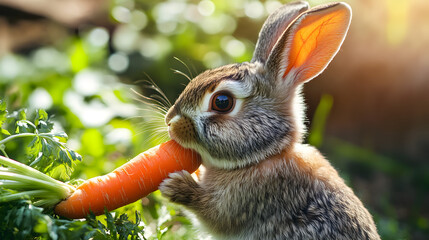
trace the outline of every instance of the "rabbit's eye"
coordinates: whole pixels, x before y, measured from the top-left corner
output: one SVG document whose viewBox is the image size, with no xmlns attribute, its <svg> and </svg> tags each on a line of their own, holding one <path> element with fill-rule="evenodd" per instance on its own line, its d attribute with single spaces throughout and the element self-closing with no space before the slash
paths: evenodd
<svg viewBox="0 0 429 240">
<path fill-rule="evenodd" d="M 211 103 L 211 109 L 217 112 L 223 113 L 227 113 L 230 112 L 234 105 L 234 99 L 230 94 L 223 92 L 221 92 L 213 95 Z"/>
</svg>

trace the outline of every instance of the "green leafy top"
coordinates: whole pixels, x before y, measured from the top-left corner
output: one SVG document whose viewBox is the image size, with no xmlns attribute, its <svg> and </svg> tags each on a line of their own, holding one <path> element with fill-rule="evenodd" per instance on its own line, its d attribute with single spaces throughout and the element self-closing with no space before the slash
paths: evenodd
<svg viewBox="0 0 429 240">
<path fill-rule="evenodd" d="M 68 180 L 72 171 L 72 165 L 74 161 L 81 161 L 81 156 L 77 153 L 67 147 L 65 144 L 68 138 L 66 132 L 54 132 L 54 123 L 50 120 L 46 111 L 41 109 L 37 111 L 32 121 L 28 119 L 26 111 L 22 110 L 16 111 L 10 114 L 7 112 L 5 102 L 0 101 L 0 130 L 1 134 L 0 147 L 0 151 L 8 158 L 7 152 L 5 150 L 5 145 L 13 139 L 22 138 L 31 139 L 28 144 L 26 153 L 29 165 L 34 168 L 43 172 L 51 176 L 55 176 L 62 180 Z"/>
</svg>

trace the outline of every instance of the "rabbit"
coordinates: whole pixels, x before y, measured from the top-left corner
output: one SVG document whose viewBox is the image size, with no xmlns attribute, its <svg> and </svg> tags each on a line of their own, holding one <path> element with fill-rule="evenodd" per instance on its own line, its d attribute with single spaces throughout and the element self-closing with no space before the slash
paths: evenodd
<svg viewBox="0 0 429 240">
<path fill-rule="evenodd" d="M 181 171 L 170 174 L 159 186 L 162 195 L 172 202 L 181 205 L 195 217 L 195 223 L 200 232 L 214 239 L 380 239 L 371 215 L 330 164 L 316 148 L 302 143 L 305 134 L 303 101 L 301 94 L 302 85 L 320 74 L 326 67 L 339 50 L 347 33 L 351 19 L 351 8 L 345 3 L 333 3 L 312 8 L 304 1 L 284 5 L 268 17 L 259 34 L 253 57 L 249 62 L 228 65 L 204 72 L 192 79 L 167 113 L 165 119 L 170 137 L 184 147 L 193 149 L 201 155 L 203 167 L 197 180 L 189 172 Z"/>
</svg>

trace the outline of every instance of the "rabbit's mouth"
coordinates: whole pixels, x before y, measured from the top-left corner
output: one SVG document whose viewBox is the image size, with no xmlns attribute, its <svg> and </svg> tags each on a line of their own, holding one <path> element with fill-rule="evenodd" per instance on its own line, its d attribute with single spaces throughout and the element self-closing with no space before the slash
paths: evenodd
<svg viewBox="0 0 429 240">
<path fill-rule="evenodd" d="M 185 116 L 177 115 L 176 115 L 168 121 L 167 126 L 168 124 L 168 132 L 171 138 L 179 143 L 185 147 L 191 143 L 195 142 L 196 136 L 194 125 L 191 119 Z"/>
</svg>

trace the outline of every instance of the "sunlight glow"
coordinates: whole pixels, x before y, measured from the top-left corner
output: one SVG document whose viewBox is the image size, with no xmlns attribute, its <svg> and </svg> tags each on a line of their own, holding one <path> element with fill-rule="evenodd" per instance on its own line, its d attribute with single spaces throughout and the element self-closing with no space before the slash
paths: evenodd
<svg viewBox="0 0 429 240">
<path fill-rule="evenodd" d="M 73 82 L 73 86 L 76 91 L 85 96 L 90 96 L 95 94 L 100 91 L 102 83 L 102 76 L 98 73 L 94 71 L 88 70 L 83 70 L 78 73 L 75 77 Z"/>
<path fill-rule="evenodd" d="M 123 72 L 128 68 L 129 64 L 129 60 L 127 56 L 123 53 L 118 52 L 113 54 L 108 58 L 108 62 L 109 68 L 116 72 Z"/>
<path fill-rule="evenodd" d="M 245 45 L 241 42 L 241 41 L 229 36 L 227 36 L 223 38 L 221 42 L 221 45 L 224 51 L 233 57 L 239 57 L 243 55 L 245 53 L 246 49 Z"/>
<path fill-rule="evenodd" d="M 215 6 L 213 2 L 209 0 L 202 0 L 198 5 L 198 11 L 199 11 L 201 15 L 205 16 L 209 16 L 213 14 L 215 10 Z"/>
<path fill-rule="evenodd" d="M 129 9 L 125 7 L 121 6 L 115 6 L 117 7 L 113 8 L 112 13 L 113 18 L 120 22 L 125 23 L 126 23 L 130 22 L 131 18 L 131 14 Z"/>
<path fill-rule="evenodd" d="M 30 106 L 30 108 L 37 109 L 48 109 L 52 106 L 53 102 L 51 95 L 43 88 L 37 88 L 37 89 L 33 91 L 29 98 L 28 102 Z"/>
<path fill-rule="evenodd" d="M 409 16 L 410 2 L 407 0 L 394 0 L 396 1 L 389 0 L 385 0 L 387 7 L 387 19 L 386 34 L 388 42 L 393 45 L 397 45 L 401 43 L 407 37 L 407 33 Z"/>
<path fill-rule="evenodd" d="M 88 36 L 88 41 L 93 45 L 98 47 L 105 46 L 108 42 L 109 38 L 109 34 L 106 29 L 101 27 L 97 27 L 92 30 L 91 31 Z"/>
<path fill-rule="evenodd" d="M 257 19 L 262 18 L 264 15 L 264 7 L 262 3 L 258 1 L 254 1 L 252 2 L 246 3 L 244 9 L 246 16 L 251 17 L 249 18 Z"/>
</svg>

